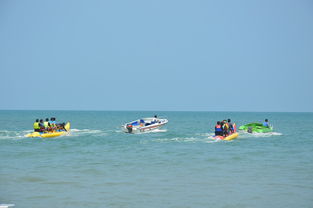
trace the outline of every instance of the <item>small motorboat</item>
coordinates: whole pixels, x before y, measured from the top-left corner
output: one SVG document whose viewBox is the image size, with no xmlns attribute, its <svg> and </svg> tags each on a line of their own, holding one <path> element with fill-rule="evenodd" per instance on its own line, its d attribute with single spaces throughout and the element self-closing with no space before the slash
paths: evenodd
<svg viewBox="0 0 313 208">
<path fill-rule="evenodd" d="M 213 139 L 218 139 L 228 141 L 232 140 L 237 138 L 239 134 L 236 132 L 235 132 L 231 134 L 225 137 L 226 136 L 214 136 Z"/>
<path fill-rule="evenodd" d="M 126 133 L 139 133 L 151 131 L 158 129 L 159 129 L 167 123 L 168 123 L 168 120 L 166 119 L 161 119 L 154 117 L 150 117 L 152 118 L 144 118 L 133 121 L 122 125 L 122 130 Z"/>
<path fill-rule="evenodd" d="M 44 132 L 35 132 L 25 135 L 25 137 L 38 137 L 45 138 L 56 137 L 68 134 L 70 131 L 70 122 L 67 122 L 64 126 L 64 130 L 60 130 Z"/>
<path fill-rule="evenodd" d="M 248 132 L 249 133 L 266 133 L 271 132 L 273 131 L 273 127 L 272 126 L 268 127 L 263 126 L 261 123 L 248 123 L 250 124 L 243 125 L 239 127 L 239 130 L 243 130 Z"/>
</svg>

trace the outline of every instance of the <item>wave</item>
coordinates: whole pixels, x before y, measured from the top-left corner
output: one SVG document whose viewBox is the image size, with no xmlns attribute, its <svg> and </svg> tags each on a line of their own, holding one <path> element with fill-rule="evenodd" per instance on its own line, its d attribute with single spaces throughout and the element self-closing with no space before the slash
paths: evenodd
<svg viewBox="0 0 313 208">
<path fill-rule="evenodd" d="M 172 138 L 161 138 L 150 140 L 145 140 L 140 142 L 143 143 L 153 142 L 162 143 L 174 143 L 172 142 L 179 143 L 214 143 L 218 141 L 216 140 L 214 140 L 207 137 L 203 138 L 193 137 L 176 137 Z"/>
<path fill-rule="evenodd" d="M 138 133 L 136 134 L 141 134 L 154 133 L 158 133 L 167 132 L 167 129 L 155 129 L 153 130 L 147 131 Z"/>
<path fill-rule="evenodd" d="M 69 136 L 74 136 L 76 137 L 81 136 L 85 136 L 89 135 L 94 136 L 104 136 L 108 135 L 108 133 L 104 131 L 100 130 L 92 129 L 71 129 L 70 134 L 66 135 Z"/>
<path fill-rule="evenodd" d="M 101 130 L 83 129 L 71 129 L 70 133 L 63 136 L 70 137 L 74 137 L 90 135 L 93 136 L 106 136 L 108 133 Z M 0 130 L 0 139 L 19 139 L 26 138 L 25 136 L 28 134 L 33 132 L 33 130 L 14 131 L 4 130 Z"/>
<path fill-rule="evenodd" d="M 25 137 L 25 135 L 32 132 L 32 130 L 17 131 L 1 130 L 0 131 L 0 139 L 20 139 Z"/>
<path fill-rule="evenodd" d="M 271 132 L 263 133 L 259 133 L 253 132 L 255 133 L 250 133 L 243 131 L 239 131 L 239 136 L 242 138 L 260 137 L 268 137 L 277 136 L 281 136 L 284 134 L 277 132 Z"/>
<path fill-rule="evenodd" d="M 194 134 L 197 136 L 201 136 L 205 137 L 214 136 L 214 133 L 198 133 Z"/>
<path fill-rule="evenodd" d="M 233 142 L 237 140 L 226 141 L 221 139 L 214 139 L 215 134 L 213 133 L 197 133 L 195 134 L 190 136 L 182 137 L 164 138 L 160 138 L 151 140 L 141 140 L 141 143 L 157 142 L 160 143 L 175 143 L 173 142 L 180 143 L 208 143 L 229 142 Z M 278 132 L 258 133 L 250 133 L 241 131 L 240 130 L 238 139 L 242 138 L 261 137 L 265 137 L 280 136 L 284 134 Z"/>
<path fill-rule="evenodd" d="M 163 132 L 167 132 L 167 129 L 156 129 L 154 130 L 150 131 L 156 133 Z"/>
</svg>

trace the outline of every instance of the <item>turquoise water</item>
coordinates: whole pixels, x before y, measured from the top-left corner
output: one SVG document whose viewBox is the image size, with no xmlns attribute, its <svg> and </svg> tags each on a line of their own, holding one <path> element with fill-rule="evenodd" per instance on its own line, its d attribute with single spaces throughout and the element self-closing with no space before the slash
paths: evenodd
<svg viewBox="0 0 313 208">
<path fill-rule="evenodd" d="M 66 207 L 70 208 L 85 207 L 137 208 L 184 207 L 198 208 L 207 207 L 228 208 L 257 207 L 313 207 L 313 113 L 265 113 L 189 112 L 142 112 L 34 111 L 0 111 L 0 203 L 12 203 L 19 207 L 44 208 Z M 267 117 L 273 125 L 275 132 L 266 134 L 253 134 L 241 133 L 238 139 L 231 141 L 214 141 L 209 138 L 212 134 L 215 121 L 230 117 L 238 126 L 248 122 L 261 121 Z M 72 129 L 71 135 L 50 139 L 26 138 L 22 136 L 31 131 L 33 119 L 55 116 L 60 121 L 71 121 Z M 149 117 L 155 114 L 167 118 L 170 123 L 162 130 L 147 134 L 133 135 L 122 133 L 120 127 L 123 123 L 142 117 Z"/>
</svg>

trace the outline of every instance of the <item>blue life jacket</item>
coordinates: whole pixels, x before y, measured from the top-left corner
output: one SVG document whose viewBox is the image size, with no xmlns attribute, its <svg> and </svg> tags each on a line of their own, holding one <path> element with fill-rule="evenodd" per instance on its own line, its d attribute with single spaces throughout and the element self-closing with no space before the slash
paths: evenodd
<svg viewBox="0 0 313 208">
<path fill-rule="evenodd" d="M 219 132 L 223 131 L 221 125 L 216 125 L 215 127 L 215 131 Z"/>
<path fill-rule="evenodd" d="M 269 126 L 268 122 L 264 122 L 263 125 L 263 126 L 268 127 L 269 127 Z"/>
</svg>

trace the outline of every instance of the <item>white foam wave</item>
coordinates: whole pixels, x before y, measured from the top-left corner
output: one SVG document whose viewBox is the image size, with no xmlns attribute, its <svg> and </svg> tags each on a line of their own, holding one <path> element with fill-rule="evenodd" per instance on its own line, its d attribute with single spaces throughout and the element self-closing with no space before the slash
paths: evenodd
<svg viewBox="0 0 313 208">
<path fill-rule="evenodd" d="M 214 133 L 197 133 L 194 135 L 199 136 L 208 137 L 214 135 Z"/>
<path fill-rule="evenodd" d="M 189 137 L 175 137 L 173 138 L 161 138 L 153 140 L 152 140 L 153 142 L 168 143 L 174 142 L 183 143 L 213 143 L 217 142 L 217 140 L 213 140 L 206 137 L 206 138 Z"/>
<path fill-rule="evenodd" d="M 283 134 L 278 132 L 274 132 L 260 133 L 249 133 L 244 131 L 240 131 L 239 134 L 240 137 L 243 138 L 258 137 L 267 137 L 278 136 L 282 136 Z"/>
<path fill-rule="evenodd" d="M 152 130 L 146 133 L 153 132 L 151 133 L 156 133 L 167 132 L 167 129 L 156 129 Z"/>
<path fill-rule="evenodd" d="M 154 133 L 158 133 L 167 132 L 167 129 L 155 129 L 153 130 L 146 131 L 144 132 L 139 132 L 135 134 L 143 134 Z"/>
<path fill-rule="evenodd" d="M 32 130 L 17 131 L 1 130 L 0 131 L 0 139 L 20 139 L 25 137 L 25 135 L 32 132 Z"/>
<path fill-rule="evenodd" d="M 106 136 L 107 134 L 107 133 L 101 130 L 83 129 L 71 129 L 71 131 L 67 134 L 63 136 L 73 136 L 75 137 L 87 135 L 96 136 Z M 4 130 L 0 130 L 0 139 L 18 139 L 25 138 L 26 135 L 33 132 L 33 130 L 15 131 Z"/>
<path fill-rule="evenodd" d="M 98 136 L 106 136 L 107 134 L 107 133 L 101 130 L 91 129 L 71 129 L 70 134 L 67 136 L 83 136 L 87 135 Z"/>
</svg>

